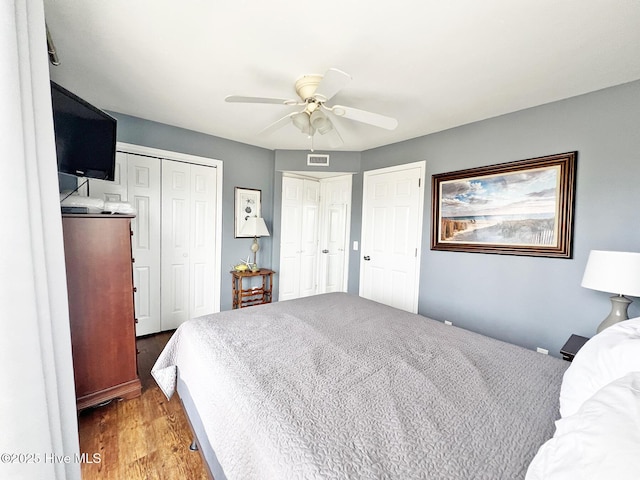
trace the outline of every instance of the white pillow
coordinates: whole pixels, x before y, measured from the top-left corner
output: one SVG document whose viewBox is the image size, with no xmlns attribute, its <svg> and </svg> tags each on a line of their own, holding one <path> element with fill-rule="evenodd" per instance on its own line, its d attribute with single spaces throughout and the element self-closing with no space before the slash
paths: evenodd
<svg viewBox="0 0 640 480">
<path fill-rule="evenodd" d="M 633 372 L 605 386 L 585 402 L 576 414 L 557 420 L 554 437 L 541 446 L 527 471 L 526 480 L 602 480 L 606 479 L 627 480 L 638 480 L 640 476 L 640 372 Z"/>
<path fill-rule="evenodd" d="M 560 393 L 560 413 L 563 418 L 577 412 L 581 405 L 602 387 L 632 371 L 640 371 L 640 316 L 614 325 L 604 330 L 589 340 L 579 351 L 564 375 Z"/>
</svg>

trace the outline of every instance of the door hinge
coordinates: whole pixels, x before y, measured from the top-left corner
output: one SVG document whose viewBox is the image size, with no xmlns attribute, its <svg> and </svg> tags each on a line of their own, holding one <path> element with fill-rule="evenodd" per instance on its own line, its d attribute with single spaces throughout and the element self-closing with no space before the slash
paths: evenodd
<svg viewBox="0 0 640 480">
<path fill-rule="evenodd" d="M 417 259 L 417 246 L 415 249 L 414 255 Z"/>
<path fill-rule="evenodd" d="M 420 189 L 421 186 L 421 178 L 418 179 L 418 185 Z"/>
</svg>

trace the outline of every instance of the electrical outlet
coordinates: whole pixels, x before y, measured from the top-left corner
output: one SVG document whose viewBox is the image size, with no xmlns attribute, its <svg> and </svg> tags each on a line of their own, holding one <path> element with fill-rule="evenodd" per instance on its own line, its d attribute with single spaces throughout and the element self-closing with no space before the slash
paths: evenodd
<svg viewBox="0 0 640 480">
<path fill-rule="evenodd" d="M 540 347 L 537 347 L 536 351 L 539 353 L 543 354 L 548 355 L 548 350 Z"/>
<path fill-rule="evenodd" d="M 447 320 L 446 321 L 445 319 L 444 324 L 447 325 L 451 326 L 452 324 L 452 322 Z"/>
</svg>

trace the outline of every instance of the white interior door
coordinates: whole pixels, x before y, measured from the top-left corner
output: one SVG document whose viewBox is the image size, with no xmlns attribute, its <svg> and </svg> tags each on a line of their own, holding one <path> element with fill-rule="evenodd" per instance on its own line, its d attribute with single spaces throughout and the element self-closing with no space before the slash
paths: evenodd
<svg viewBox="0 0 640 480">
<path fill-rule="evenodd" d="M 422 223 L 424 161 L 413 164 L 365 172 L 363 188 L 363 204 L 360 291 L 361 296 L 411 312 L 417 313 L 418 288 Z"/>
<path fill-rule="evenodd" d="M 191 178 L 189 164 L 171 161 L 164 161 L 162 168 L 162 215 L 161 262 L 162 266 L 161 283 L 161 309 L 162 313 L 161 324 L 161 330 L 167 330 L 175 328 L 185 321 L 189 319 L 189 265 L 190 243 L 189 239 L 190 227 L 190 184 Z"/>
<path fill-rule="evenodd" d="M 320 188 L 319 181 L 283 176 L 280 260 L 280 273 L 279 300 L 287 300 L 317 294 L 318 233 L 319 205 Z"/>
<path fill-rule="evenodd" d="M 217 172 L 215 168 L 198 165 L 190 165 L 191 184 L 190 211 L 190 235 L 189 270 L 190 274 L 189 289 L 190 318 L 196 317 L 214 312 L 214 288 L 215 246 L 216 204 L 216 176 Z"/>
<path fill-rule="evenodd" d="M 180 324 L 191 318 L 213 312 L 214 307 L 213 293 L 215 256 L 216 168 L 168 160 L 162 160 L 162 220 L 161 261 L 162 265 L 161 286 L 162 297 L 161 302 L 161 330 L 176 329 Z"/>
<path fill-rule="evenodd" d="M 128 200 L 136 210 L 136 215 L 132 222 L 132 229 L 134 233 L 132 239 L 132 251 L 134 260 L 133 269 L 133 278 L 136 291 L 134 297 L 135 302 L 136 332 L 137 336 L 150 334 L 161 331 L 160 285 L 161 271 L 160 233 L 161 229 L 161 162 L 156 158 L 124 153 L 118 153 L 125 156 L 127 161 L 123 166 L 127 171 L 127 180 Z"/>
<path fill-rule="evenodd" d="M 88 188 L 80 188 L 78 191 L 81 196 L 89 196 L 95 198 L 99 198 L 105 201 L 116 202 L 128 202 L 127 177 L 127 154 L 121 152 L 117 152 L 116 157 L 114 173 L 114 180 L 110 181 L 95 179 L 88 179 Z M 81 179 L 78 179 L 79 183 L 85 182 Z"/>
<path fill-rule="evenodd" d="M 284 175 L 282 182 L 282 208 L 281 235 L 279 301 L 334 291 L 346 291 L 348 275 L 348 255 L 346 255 L 350 220 L 351 191 L 352 179 L 351 175 L 344 175 L 318 180 Z"/>
<path fill-rule="evenodd" d="M 302 228 L 302 210 L 303 184 L 302 180 L 297 178 L 283 177 L 282 188 L 281 233 L 279 279 L 279 301 L 298 298 L 300 289 L 300 258 L 301 254 L 300 235 Z"/>
<path fill-rule="evenodd" d="M 321 291 L 326 293 L 340 291 L 344 290 L 344 283 L 345 231 L 346 205 L 340 204 L 332 204 L 327 206 L 325 227 L 326 229 L 326 240 L 323 242 L 326 247 L 321 250 L 320 262 L 321 270 Z"/>
<path fill-rule="evenodd" d="M 135 288 L 136 335 L 140 336 L 174 328 L 185 319 L 219 311 L 220 243 L 214 233 L 221 228 L 220 213 L 222 166 L 220 161 L 126 144 L 119 144 L 116 158 L 115 181 L 90 180 L 87 186 L 80 189 L 80 193 L 108 201 L 127 201 L 135 207 L 136 215 L 132 222 L 133 277 Z M 163 188 L 168 191 L 167 199 L 163 201 Z M 163 245 L 171 245 L 167 252 L 162 252 Z M 173 157 L 180 161 L 174 161 L 165 157 Z M 161 176 L 164 168 L 166 177 Z M 165 317 L 164 311 L 171 312 Z M 163 266 L 162 261 L 170 262 Z M 167 282 L 162 281 L 168 275 Z"/>
<path fill-rule="evenodd" d="M 337 177 L 321 180 L 321 222 L 319 266 L 319 293 L 324 293 L 340 291 L 346 291 L 348 264 L 348 231 L 350 223 L 351 182 L 351 175 Z"/>
<path fill-rule="evenodd" d="M 115 168 L 114 181 L 90 179 L 88 191 L 91 197 L 114 202 L 129 202 L 136 210 L 136 215 L 131 222 L 132 232 L 133 279 L 136 291 L 134 295 L 136 323 L 136 336 L 145 335 L 160 331 L 160 233 L 161 183 L 160 179 L 161 163 L 159 159 L 117 151 Z"/>
<path fill-rule="evenodd" d="M 300 289 L 299 296 L 303 297 L 317 294 L 318 285 L 317 280 L 318 244 L 319 211 L 320 195 L 320 184 L 316 181 L 303 179 L 303 198 L 302 211 L 301 240 L 300 277 Z"/>
</svg>

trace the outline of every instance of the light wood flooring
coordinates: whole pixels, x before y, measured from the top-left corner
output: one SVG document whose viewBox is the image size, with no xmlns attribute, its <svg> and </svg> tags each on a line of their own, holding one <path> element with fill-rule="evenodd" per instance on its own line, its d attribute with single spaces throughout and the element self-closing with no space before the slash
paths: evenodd
<svg viewBox="0 0 640 480">
<path fill-rule="evenodd" d="M 155 479 L 162 480 L 204 480 L 210 478 L 199 453 L 188 449 L 192 439 L 191 431 L 178 396 L 174 395 L 169 402 L 151 377 L 150 371 L 160 352 L 173 332 L 165 332 L 137 339 L 139 376 L 142 384 L 142 397 L 125 401 L 114 401 L 104 406 L 84 410 L 79 415 L 80 452 L 88 454 L 90 460 L 95 453 L 100 454 L 100 463 L 82 463 L 82 480 L 104 479 L 123 480 Z M 103 368 L 110 368 L 107 363 Z"/>
</svg>

